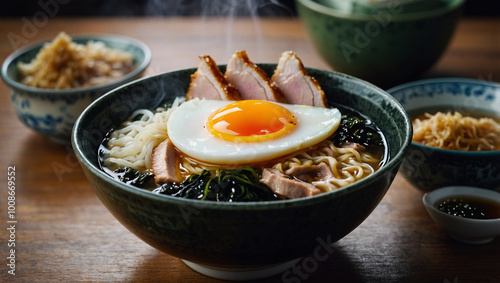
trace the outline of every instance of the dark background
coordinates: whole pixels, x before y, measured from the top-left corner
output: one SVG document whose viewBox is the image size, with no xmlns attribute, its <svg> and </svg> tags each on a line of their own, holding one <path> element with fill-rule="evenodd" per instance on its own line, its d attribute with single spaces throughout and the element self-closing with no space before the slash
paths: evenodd
<svg viewBox="0 0 500 283">
<path fill-rule="evenodd" d="M 48 14 L 54 17 L 104 16 L 249 16 L 272 17 L 284 17 L 297 16 L 293 0 L 0 0 L 0 18 L 25 17 L 31 17 L 40 11 L 44 11 L 43 7 L 54 13 Z M 500 0 L 467 0 L 465 5 L 464 16 L 475 16 L 500 17 Z"/>
</svg>

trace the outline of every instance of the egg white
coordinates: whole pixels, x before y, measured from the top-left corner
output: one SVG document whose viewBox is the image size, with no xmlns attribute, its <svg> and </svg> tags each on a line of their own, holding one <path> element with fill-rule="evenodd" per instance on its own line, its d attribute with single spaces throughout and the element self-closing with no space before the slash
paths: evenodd
<svg viewBox="0 0 500 283">
<path fill-rule="evenodd" d="M 297 119 L 297 126 L 289 133 L 278 138 L 261 142 L 238 143 L 222 140 L 212 135 L 206 128 L 206 122 L 211 113 L 224 106 L 235 101 L 206 100 L 194 99 L 183 103 L 172 113 L 167 122 L 167 128 L 168 136 L 177 149 L 189 156 L 205 162 L 217 164 L 251 164 L 266 161 L 312 146 L 326 139 L 336 131 L 340 123 L 341 117 L 340 111 L 335 108 L 324 108 L 309 106 L 276 103 L 290 110 Z"/>
</svg>

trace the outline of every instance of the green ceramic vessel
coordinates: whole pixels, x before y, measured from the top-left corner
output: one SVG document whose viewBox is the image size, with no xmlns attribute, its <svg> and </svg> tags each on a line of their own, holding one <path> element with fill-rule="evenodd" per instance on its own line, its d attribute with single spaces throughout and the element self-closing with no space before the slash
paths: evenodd
<svg viewBox="0 0 500 283">
<path fill-rule="evenodd" d="M 113 90 L 91 104 L 82 114 L 76 123 L 72 135 L 73 148 L 96 194 L 109 211 L 128 229 L 145 242 L 159 250 L 182 259 L 192 267 L 212 276 L 217 276 L 202 270 L 220 271 L 251 270 L 250 276 L 243 279 L 254 279 L 284 270 L 271 268 L 278 266 L 287 268 L 298 259 L 319 250 L 322 256 L 327 255 L 329 246 L 355 229 L 376 207 L 387 191 L 396 173 L 411 140 L 412 128 L 407 114 L 398 102 L 386 92 L 364 81 L 339 73 L 308 68 L 309 74 L 315 77 L 323 87 L 331 103 L 338 103 L 355 109 L 369 116 L 384 132 L 389 145 L 388 163 L 374 174 L 354 184 L 336 191 L 302 199 L 247 203 L 222 203 L 184 199 L 163 195 L 159 195 L 124 184 L 109 177 L 99 167 L 97 154 L 99 146 L 108 131 L 120 124 L 135 110 L 143 108 L 154 109 L 173 97 L 185 95 L 190 81 L 190 76 L 197 69 L 187 69 L 162 74 L 139 80 Z M 261 64 L 262 68 L 270 75 L 275 68 L 275 64 Z M 222 275 L 222 279 L 242 279 Z M 258 273 L 266 269 L 268 273 Z"/>
<path fill-rule="evenodd" d="M 389 1 L 385 6 L 379 5 L 378 8 L 362 14 L 350 14 L 324 5 L 325 0 L 296 0 L 297 10 L 311 41 L 320 55 L 334 70 L 355 76 L 385 88 L 413 79 L 427 70 L 441 57 L 451 39 L 458 21 L 460 17 L 464 0 L 440 0 L 446 5 L 437 5 L 435 9 L 427 10 L 421 12 L 413 11 L 406 14 L 404 5 L 397 5 L 401 1 Z"/>
</svg>

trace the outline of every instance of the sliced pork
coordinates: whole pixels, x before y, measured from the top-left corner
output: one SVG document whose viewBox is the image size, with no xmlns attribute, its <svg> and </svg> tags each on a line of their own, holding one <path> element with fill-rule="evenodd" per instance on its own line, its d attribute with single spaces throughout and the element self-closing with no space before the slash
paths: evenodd
<svg viewBox="0 0 500 283">
<path fill-rule="evenodd" d="M 279 60 L 279 61 L 271 80 L 276 83 L 283 94 L 288 103 L 294 104 L 309 105 L 319 107 L 327 107 L 328 103 L 324 92 L 317 81 L 308 75 L 301 61 L 294 52 L 289 51 L 283 53 Z"/>
<path fill-rule="evenodd" d="M 358 143 L 352 142 L 346 142 L 340 147 L 345 148 L 352 148 L 356 150 L 356 151 L 363 152 L 367 150 L 368 149 L 364 146 Z"/>
<path fill-rule="evenodd" d="M 278 170 L 271 168 L 264 168 L 262 174 L 260 181 L 268 186 L 274 193 L 291 199 L 305 197 L 315 195 L 321 193 L 321 191 L 313 185 L 309 183 L 298 180 L 292 179 Z"/>
<path fill-rule="evenodd" d="M 180 178 L 177 171 L 178 165 L 177 153 L 175 147 L 172 142 L 168 139 L 167 139 L 161 143 L 153 150 L 152 157 L 152 166 L 154 177 L 154 179 L 157 184 L 170 183 L 175 183 L 180 182 Z"/>
<path fill-rule="evenodd" d="M 285 171 L 285 175 L 286 174 L 302 181 L 310 183 L 314 181 L 325 181 L 329 179 L 334 176 L 334 175 L 330 167 L 326 163 L 322 162 L 318 165 L 311 165 L 295 166 Z"/>
<path fill-rule="evenodd" d="M 237 51 L 229 60 L 226 70 L 225 75 L 229 82 L 235 85 L 242 99 L 248 99 L 265 100 L 275 102 L 281 102 L 285 103 L 286 101 L 275 83 L 272 83 L 265 72 L 250 60 L 245 51 Z"/>
<path fill-rule="evenodd" d="M 218 67 L 213 59 L 209 55 L 200 56 L 201 61 L 196 72 L 191 75 L 191 81 L 186 96 L 187 100 L 195 98 L 214 100 L 237 100 L 241 99 L 236 87 L 229 83 Z"/>
</svg>

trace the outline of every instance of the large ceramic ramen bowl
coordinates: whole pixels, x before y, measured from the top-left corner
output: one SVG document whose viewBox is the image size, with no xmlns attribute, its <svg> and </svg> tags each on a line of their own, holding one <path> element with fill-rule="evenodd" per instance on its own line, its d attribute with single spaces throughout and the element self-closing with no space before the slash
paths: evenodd
<svg viewBox="0 0 500 283">
<path fill-rule="evenodd" d="M 109 90 L 140 77 L 151 61 L 151 53 L 149 47 L 138 40 L 124 36 L 100 34 L 102 35 L 71 35 L 73 42 L 80 44 L 85 44 L 89 41 L 96 41 L 103 42 L 108 48 L 122 50 L 132 53 L 135 69 L 114 81 L 90 87 L 73 89 L 62 89 L 58 90 L 37 88 L 28 86 L 21 83 L 17 66 L 19 62 L 28 63 L 35 58 L 40 50 L 47 41 L 40 42 L 18 49 L 5 59 L 1 69 L 1 77 L 9 87 L 12 104 L 19 119 L 28 127 L 37 132 L 46 136 L 59 143 L 69 143 L 73 124 L 81 113 L 89 104 Z"/>
<path fill-rule="evenodd" d="M 373 5 L 377 9 L 362 11 L 348 11 L 339 6 L 352 5 L 353 1 L 337 0 L 296 0 L 297 10 L 312 43 L 320 55 L 334 70 L 355 76 L 385 88 L 410 80 L 426 71 L 441 57 L 451 39 L 460 16 L 464 0 L 443 0 L 444 4 L 431 7 L 423 7 L 419 10 L 409 5 L 401 4 L 408 2 L 415 2 L 415 7 L 417 1 L 382 1 Z"/>
<path fill-rule="evenodd" d="M 434 148 L 413 142 L 401 166 L 400 172 L 407 180 L 417 188 L 424 191 L 430 191 L 441 187 L 452 186 L 469 186 L 480 187 L 500 191 L 500 151 L 469 152 Z M 389 89 L 388 92 L 394 96 L 410 114 L 439 109 L 443 111 L 457 111 L 463 113 L 481 113 L 500 118 L 500 84 L 474 79 L 450 78 L 435 79 L 423 80 L 405 84 Z"/>
<path fill-rule="evenodd" d="M 126 119 L 135 110 L 143 108 L 154 109 L 173 97 L 185 96 L 191 76 L 197 69 L 188 69 L 158 75 L 136 81 L 111 91 L 90 105 L 76 122 L 72 136 L 74 150 L 96 194 L 109 211 L 128 229 L 140 239 L 159 250 L 182 259 L 194 269 L 211 276 L 227 279 L 254 279 L 283 271 L 295 263 L 300 264 L 299 259 L 316 251 L 323 256 L 332 251 L 329 246 L 352 231 L 372 212 L 389 188 L 411 139 L 412 128 L 407 114 L 398 102 L 384 91 L 366 82 L 346 75 L 322 70 L 308 69 L 309 74 L 317 79 L 327 94 L 329 101 L 351 107 L 367 115 L 382 129 L 389 144 L 388 162 L 374 174 L 354 184 L 332 192 L 301 199 L 244 203 L 226 203 L 192 200 L 159 195 L 124 184 L 111 178 L 100 169 L 98 162 L 98 148 L 106 134 Z M 271 74 L 277 65 L 261 64 L 262 69 Z M 185 125 L 186 131 L 190 130 L 189 125 Z"/>
</svg>

